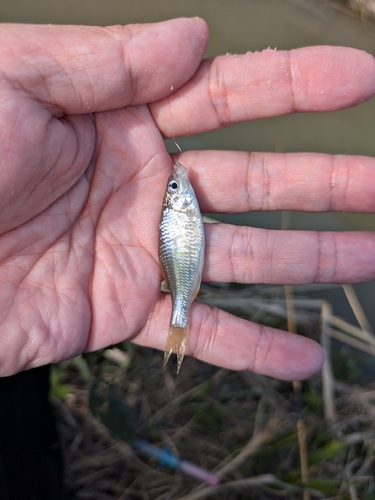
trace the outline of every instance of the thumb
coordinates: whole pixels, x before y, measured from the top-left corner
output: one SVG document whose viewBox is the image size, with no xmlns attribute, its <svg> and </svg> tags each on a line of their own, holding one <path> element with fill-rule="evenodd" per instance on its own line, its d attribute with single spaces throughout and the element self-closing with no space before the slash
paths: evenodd
<svg viewBox="0 0 375 500">
<path fill-rule="evenodd" d="M 7 74 L 7 85 L 11 85 L 43 103 L 50 109 L 57 109 L 56 113 L 80 114 L 151 102 L 167 96 L 191 78 L 201 61 L 208 42 L 208 28 L 202 19 L 176 19 L 154 24 L 105 27 L 17 25 L 5 24 L 0 27 L 0 59 L 3 73 Z"/>
</svg>

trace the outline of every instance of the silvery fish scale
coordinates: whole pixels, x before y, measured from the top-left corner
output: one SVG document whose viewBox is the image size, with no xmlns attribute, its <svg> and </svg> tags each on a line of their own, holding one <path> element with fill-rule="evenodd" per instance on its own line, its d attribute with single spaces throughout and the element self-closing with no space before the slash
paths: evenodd
<svg viewBox="0 0 375 500">
<path fill-rule="evenodd" d="M 163 203 L 160 225 L 159 246 L 159 259 L 165 279 L 170 289 L 172 300 L 171 329 L 170 336 L 174 328 L 187 330 L 189 322 L 189 312 L 191 304 L 199 291 L 204 260 L 204 249 L 205 243 L 203 223 L 197 199 L 188 177 L 187 169 L 178 162 L 174 165 L 174 170 L 168 181 Z M 178 344 L 175 348 L 170 345 L 166 350 L 167 359 L 173 350 L 179 355 Z M 185 346 L 181 347 L 182 351 L 181 365 Z"/>
</svg>

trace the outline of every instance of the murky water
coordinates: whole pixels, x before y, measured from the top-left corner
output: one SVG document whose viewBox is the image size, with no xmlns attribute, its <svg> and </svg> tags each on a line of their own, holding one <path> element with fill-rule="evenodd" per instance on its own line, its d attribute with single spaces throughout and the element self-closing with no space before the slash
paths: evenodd
<svg viewBox="0 0 375 500">
<path fill-rule="evenodd" d="M 321 1 L 287 0 L 66 0 L 2 0 L 0 6 L 0 21 L 14 22 L 91 24 L 98 25 L 151 22 L 184 16 L 190 17 L 197 16 L 203 17 L 209 24 L 211 35 L 207 56 L 228 53 L 239 53 L 267 48 L 289 49 L 309 45 L 344 45 L 359 48 L 375 54 L 375 24 L 364 23 L 328 6 Z M 339 112 L 322 114 L 302 114 L 244 123 L 216 132 L 204 134 L 180 141 L 184 149 L 207 149 L 212 148 L 260 151 L 275 151 L 275 144 L 284 151 L 312 151 L 368 155 L 375 155 L 374 127 L 375 103 L 374 99 L 355 108 Z M 375 229 L 375 216 L 352 214 L 306 214 L 294 213 L 290 222 L 293 228 L 308 229 Z M 252 213 L 223 217 L 224 220 L 264 227 L 280 228 L 280 213 Z M 375 283 L 356 285 L 357 292 L 375 330 Z M 340 299 L 335 306 L 341 314 L 346 315 L 346 303 Z M 335 303 L 338 296 L 331 296 Z"/>
</svg>

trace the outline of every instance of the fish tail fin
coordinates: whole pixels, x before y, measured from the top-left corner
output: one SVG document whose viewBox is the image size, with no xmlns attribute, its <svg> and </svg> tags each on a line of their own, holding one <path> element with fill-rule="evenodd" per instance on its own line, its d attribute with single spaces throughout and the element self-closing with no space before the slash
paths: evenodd
<svg viewBox="0 0 375 500">
<path fill-rule="evenodd" d="M 177 375 L 179 372 L 181 367 L 185 352 L 186 346 L 187 332 L 187 328 L 183 328 L 179 327 L 171 326 L 165 348 L 163 367 L 165 367 L 172 353 L 173 352 L 177 354 Z"/>
</svg>

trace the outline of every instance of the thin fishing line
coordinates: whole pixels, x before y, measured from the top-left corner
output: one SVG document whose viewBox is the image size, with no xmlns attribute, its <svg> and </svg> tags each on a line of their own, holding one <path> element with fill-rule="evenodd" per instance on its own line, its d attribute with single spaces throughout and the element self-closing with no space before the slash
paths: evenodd
<svg viewBox="0 0 375 500">
<path fill-rule="evenodd" d="M 177 161 L 178 164 L 181 160 L 183 153 L 181 148 L 177 142 L 176 139 L 175 134 L 173 134 L 173 137 L 172 135 L 174 145 L 175 145 L 179 152 L 179 157 Z M 173 124 L 173 120 L 171 111 L 171 107 L 169 97 L 167 97 L 169 111 L 172 130 L 174 130 Z"/>
</svg>

